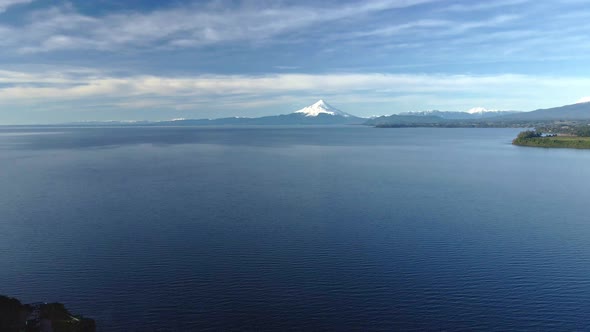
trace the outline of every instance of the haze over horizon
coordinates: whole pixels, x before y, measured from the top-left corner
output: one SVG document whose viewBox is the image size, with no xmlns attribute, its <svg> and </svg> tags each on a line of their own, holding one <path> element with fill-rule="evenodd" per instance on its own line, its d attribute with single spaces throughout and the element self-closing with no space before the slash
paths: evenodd
<svg viewBox="0 0 590 332">
<path fill-rule="evenodd" d="M 327 1 L 319 5 L 311 1 L 138 1 L 124 2 L 110 0 L 94 1 L 0 0 L 0 120 L 0 124 L 22 124 L 117 120 L 165 120 L 177 118 L 216 118 L 232 116 L 252 117 L 290 113 L 323 98 L 341 110 L 362 117 L 376 115 L 437 109 L 444 111 L 465 111 L 477 107 L 490 109 L 527 111 L 590 100 L 589 13 L 583 0 L 554 1 L 500 0 L 487 2 L 419 0 Z"/>
</svg>

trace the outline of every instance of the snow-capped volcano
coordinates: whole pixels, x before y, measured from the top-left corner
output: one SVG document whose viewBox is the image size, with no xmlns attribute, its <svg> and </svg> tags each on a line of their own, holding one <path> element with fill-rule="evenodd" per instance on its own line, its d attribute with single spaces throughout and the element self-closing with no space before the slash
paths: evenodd
<svg viewBox="0 0 590 332">
<path fill-rule="evenodd" d="M 305 115 L 305 117 L 316 117 L 321 114 L 325 114 L 335 116 L 352 117 L 352 115 L 344 112 L 330 105 L 323 100 L 319 100 L 314 104 L 294 112 L 295 113 L 300 113 Z"/>
</svg>

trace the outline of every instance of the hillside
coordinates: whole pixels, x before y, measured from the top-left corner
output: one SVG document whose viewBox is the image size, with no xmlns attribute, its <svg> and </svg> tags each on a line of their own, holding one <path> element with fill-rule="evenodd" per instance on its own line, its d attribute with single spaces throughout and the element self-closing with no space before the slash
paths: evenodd
<svg viewBox="0 0 590 332">
<path fill-rule="evenodd" d="M 539 109 L 534 111 L 517 113 L 518 114 L 505 115 L 497 118 L 494 120 L 518 120 L 541 121 L 571 120 L 590 120 L 590 102 L 586 102 L 584 103 L 580 103 L 544 109 Z"/>
</svg>

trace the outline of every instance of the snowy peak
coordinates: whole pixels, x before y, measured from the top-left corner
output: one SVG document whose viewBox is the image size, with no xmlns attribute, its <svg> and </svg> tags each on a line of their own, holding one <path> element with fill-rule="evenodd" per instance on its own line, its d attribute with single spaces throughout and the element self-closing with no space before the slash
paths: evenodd
<svg viewBox="0 0 590 332">
<path fill-rule="evenodd" d="M 330 105 L 323 100 L 320 100 L 312 105 L 306 107 L 294 112 L 294 113 L 298 113 L 303 114 L 307 117 L 316 117 L 321 114 L 325 114 L 334 116 L 351 117 L 351 115 L 340 110 Z"/>
<path fill-rule="evenodd" d="M 464 112 L 444 111 L 433 110 L 431 111 L 407 112 L 399 113 L 399 115 L 406 116 L 434 116 L 450 120 L 478 119 L 481 118 L 491 118 L 506 115 L 513 114 L 519 112 L 511 111 L 506 111 L 490 110 L 480 107 L 476 107 Z"/>
<path fill-rule="evenodd" d="M 319 100 L 311 106 L 322 107 L 329 108 L 333 108 L 333 107 L 329 105 L 322 99 Z"/>
<path fill-rule="evenodd" d="M 475 114 L 492 113 L 497 113 L 500 111 L 496 110 L 489 110 L 485 108 L 481 107 L 475 107 L 468 110 L 467 113 L 471 114 Z"/>
</svg>

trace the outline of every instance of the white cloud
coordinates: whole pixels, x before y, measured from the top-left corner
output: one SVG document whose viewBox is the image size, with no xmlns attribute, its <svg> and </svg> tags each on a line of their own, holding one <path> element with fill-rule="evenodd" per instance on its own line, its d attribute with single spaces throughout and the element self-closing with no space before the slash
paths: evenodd
<svg viewBox="0 0 590 332">
<path fill-rule="evenodd" d="M 386 37 L 411 32 L 414 34 L 418 31 L 423 31 L 430 36 L 440 36 L 462 35 L 470 30 L 484 28 L 492 28 L 504 25 L 508 22 L 518 19 L 521 16 L 513 15 L 499 15 L 486 20 L 470 21 L 457 22 L 450 20 L 424 19 L 396 25 L 391 25 L 368 31 L 354 33 L 353 35 L 357 37 L 376 36 L 382 36 Z"/>
<path fill-rule="evenodd" d="M 583 97 L 579 99 L 576 103 L 585 103 L 590 102 L 590 96 L 585 96 L 587 97 Z"/>
<path fill-rule="evenodd" d="M 9 9 L 9 7 L 16 5 L 22 4 L 26 4 L 31 2 L 34 0 L 0 0 L 0 13 L 2 13 Z"/>
<path fill-rule="evenodd" d="M 456 4 L 448 6 L 444 10 L 452 12 L 470 12 L 487 10 L 504 7 L 508 7 L 512 6 L 521 5 L 530 2 L 530 0 L 495 0 L 497 1 L 479 2 L 475 2 L 467 4 Z"/>
<path fill-rule="evenodd" d="M 207 44 L 235 41 L 262 41 L 286 32 L 321 24 L 329 24 L 341 20 L 348 20 L 368 14 L 380 11 L 405 8 L 437 0 L 378 0 L 374 1 L 328 7 L 284 6 L 279 5 L 267 6 L 242 4 L 238 6 L 222 8 L 211 6 L 190 5 L 144 13 L 140 12 L 115 13 L 100 17 L 94 17 L 81 14 L 71 6 L 54 7 L 33 13 L 29 24 L 21 27 L 0 25 L 0 45 L 16 47 L 20 52 L 31 53 L 59 50 L 78 49 L 116 50 L 125 47 L 157 46 L 162 47 L 189 47 Z"/>
<path fill-rule="evenodd" d="M 217 109 L 233 109 L 236 115 L 242 115 L 245 110 L 260 107 L 295 105 L 305 97 L 312 99 L 323 97 L 336 103 L 365 103 L 364 107 L 370 109 L 372 103 L 382 105 L 388 103 L 398 111 L 446 107 L 454 110 L 471 107 L 475 104 L 485 104 L 496 109 L 516 109 L 525 110 L 566 104 L 571 95 L 582 93 L 590 84 L 590 79 L 582 78 L 516 75 L 441 75 L 391 74 L 284 74 L 251 76 L 245 75 L 207 75 L 184 77 L 145 76 L 114 77 L 89 71 L 85 77 L 83 71 L 45 72 L 34 73 L 7 71 L 0 71 L 0 105 L 16 107 L 55 105 L 62 104 L 64 109 L 71 109 L 73 104 L 84 110 L 93 109 L 93 103 L 100 101 L 101 108 L 116 109 L 122 107 L 128 109 L 162 108 L 171 109 L 197 109 L 204 106 Z M 554 91 L 563 91 L 563 95 L 555 95 Z"/>
<path fill-rule="evenodd" d="M 230 1 L 221 0 L 209 2 L 183 2 L 182 6 L 148 11 L 131 11 L 113 12 L 100 16 L 89 16 L 78 11 L 71 4 L 42 9 L 25 15 L 20 25 L 0 23 L 0 46 L 6 53 L 17 52 L 24 54 L 78 50 L 120 51 L 137 53 L 147 51 L 153 54 L 160 52 L 172 52 L 179 48 L 192 48 L 214 44 L 220 45 L 246 43 L 254 44 L 269 43 L 276 45 L 297 44 L 297 48 L 288 50 L 296 53 L 318 40 L 316 52 L 368 49 L 378 55 L 389 56 L 398 49 L 405 53 L 413 52 L 419 58 L 440 56 L 465 62 L 486 59 L 510 59 L 535 61 L 541 57 L 556 56 L 564 54 L 585 54 L 590 46 L 583 42 L 590 31 L 590 26 L 582 20 L 572 21 L 561 16 L 579 12 L 575 7 L 576 0 L 572 0 L 559 8 L 560 15 L 551 15 L 555 10 L 554 6 L 528 0 L 501 0 L 488 3 L 475 3 L 461 2 L 447 5 L 437 0 L 384 0 L 323 4 L 289 5 L 284 2 Z M 397 10 L 428 3 L 432 5 L 421 7 L 417 17 Z M 25 0 L 3 0 L 7 3 Z M 508 7 L 506 11 L 500 11 L 503 6 Z M 541 23 L 537 17 L 544 17 Z M 469 11 L 474 15 L 465 15 Z"/>
<path fill-rule="evenodd" d="M 0 90 L 0 99 L 80 98 L 103 95 L 114 96 L 154 95 L 161 96 L 209 95 L 264 94 L 278 93 L 320 91 L 331 93 L 340 91 L 375 92 L 387 93 L 398 92 L 410 92 L 477 91 L 507 84 L 529 84 L 534 80 L 526 76 L 514 75 L 482 76 L 452 75 L 404 75 L 382 74 L 326 74 L 322 75 L 306 74 L 283 74 L 254 76 L 240 75 L 206 75 L 189 77 L 134 76 L 121 78 L 113 77 L 98 77 L 78 78 L 53 73 L 49 75 L 12 72 L 0 72 L 0 81 L 8 85 Z"/>
<path fill-rule="evenodd" d="M 372 30 L 368 31 L 355 33 L 355 36 L 363 37 L 366 36 L 390 36 L 409 31 L 407 30 L 429 29 L 447 27 L 454 25 L 452 21 L 442 20 L 419 20 L 413 22 L 387 26 Z"/>
</svg>

